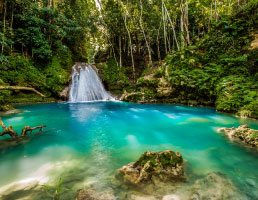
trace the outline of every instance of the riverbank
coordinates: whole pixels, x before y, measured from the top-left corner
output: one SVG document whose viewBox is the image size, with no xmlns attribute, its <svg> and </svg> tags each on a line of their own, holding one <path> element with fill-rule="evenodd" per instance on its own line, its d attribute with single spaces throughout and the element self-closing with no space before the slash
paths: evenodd
<svg viewBox="0 0 258 200">
<path fill-rule="evenodd" d="M 20 97 L 12 97 L 8 98 L 8 104 L 0 105 L 0 114 L 15 114 L 16 110 L 14 107 L 16 106 L 14 105 L 22 105 L 31 104 L 46 103 L 50 103 L 61 102 L 63 101 L 53 97 L 48 97 L 42 98 L 44 97 L 39 97 L 32 95 L 34 96 L 27 96 L 29 97 L 24 96 Z"/>
<path fill-rule="evenodd" d="M 174 77 L 165 72 L 170 68 L 167 64 L 150 68 L 137 80 L 135 84 L 124 89 L 121 98 L 124 101 L 138 103 L 155 103 L 170 104 L 194 106 L 214 107 L 219 112 L 226 113 L 230 113 L 242 118 L 247 118 L 258 119 L 258 103 L 256 99 L 256 95 L 255 86 L 244 86 L 242 89 L 241 83 L 235 82 L 227 77 L 227 80 L 223 79 L 219 80 L 211 87 L 209 82 L 204 82 L 202 86 L 196 85 L 198 80 L 188 80 L 190 77 L 177 83 L 171 80 L 179 78 L 177 75 Z"/>
<path fill-rule="evenodd" d="M 0 106 L 0 115 L 6 115 L 19 113 L 19 110 L 13 108 L 17 105 L 35 104 L 48 103 L 60 103 L 67 102 L 60 99 L 58 99 L 53 97 L 49 97 L 47 98 L 36 98 L 32 99 L 22 98 L 17 99 L 13 98 L 13 102 L 7 105 Z M 190 101 L 186 103 L 182 103 L 167 101 L 160 101 L 160 102 L 156 100 L 152 101 L 139 101 L 141 102 L 133 101 L 129 101 L 124 99 L 123 95 L 119 94 L 121 95 L 115 94 L 116 95 L 111 94 L 114 96 L 118 99 L 122 100 L 122 101 L 140 104 L 159 104 L 170 105 L 187 106 L 199 108 L 209 108 L 216 109 L 216 105 L 212 105 L 193 103 L 191 103 L 196 101 Z M 220 113 L 231 116 L 232 115 L 238 118 L 254 120 L 258 120 L 258 118 L 254 118 L 245 116 L 241 116 L 235 113 L 231 112 L 226 112 L 215 110 L 219 113 Z"/>
</svg>

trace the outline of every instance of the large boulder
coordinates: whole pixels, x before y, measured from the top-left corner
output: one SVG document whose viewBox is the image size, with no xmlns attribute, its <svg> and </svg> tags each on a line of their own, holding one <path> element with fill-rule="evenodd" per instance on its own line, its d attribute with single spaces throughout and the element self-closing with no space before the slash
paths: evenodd
<svg viewBox="0 0 258 200">
<path fill-rule="evenodd" d="M 135 162 L 130 163 L 127 165 L 122 167 L 119 171 L 119 177 L 121 177 L 124 182 L 136 185 L 146 182 L 150 182 L 154 179 L 158 179 L 161 181 L 165 181 L 182 178 L 184 174 L 183 165 L 183 159 L 182 155 L 178 152 L 174 152 L 170 150 L 158 152 L 151 151 L 147 151 Z"/>
<path fill-rule="evenodd" d="M 236 128 L 235 127 L 229 128 L 221 128 L 217 130 L 222 133 L 223 133 L 229 137 L 230 138 L 237 138 L 244 142 L 246 144 L 250 146 L 252 146 L 258 148 L 258 130 L 251 129 L 248 125 L 243 125 Z"/>
</svg>

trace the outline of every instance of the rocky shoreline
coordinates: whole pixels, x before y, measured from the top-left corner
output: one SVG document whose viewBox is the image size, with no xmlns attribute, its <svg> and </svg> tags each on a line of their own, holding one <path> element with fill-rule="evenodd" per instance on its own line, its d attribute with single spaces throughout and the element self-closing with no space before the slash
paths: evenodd
<svg viewBox="0 0 258 200">
<path fill-rule="evenodd" d="M 218 132 L 225 134 L 227 136 L 231 139 L 237 139 L 244 143 L 245 144 L 252 147 L 258 148 L 258 130 L 251 129 L 248 125 L 242 125 L 237 128 L 234 127 L 230 128 L 222 128 L 218 129 Z"/>
</svg>

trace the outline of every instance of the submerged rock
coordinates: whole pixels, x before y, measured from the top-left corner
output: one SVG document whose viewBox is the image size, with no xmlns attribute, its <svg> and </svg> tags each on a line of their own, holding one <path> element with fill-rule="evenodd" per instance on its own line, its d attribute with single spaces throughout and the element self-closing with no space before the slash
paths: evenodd
<svg viewBox="0 0 258 200">
<path fill-rule="evenodd" d="M 180 200 L 180 197 L 176 195 L 172 194 L 174 195 L 167 195 L 163 196 L 162 200 Z"/>
<path fill-rule="evenodd" d="M 194 200 L 208 199 L 211 200 L 220 200 L 224 199 L 231 200 L 241 199 L 241 195 L 239 193 L 237 189 L 234 185 L 223 173 L 215 172 L 214 173 L 210 173 L 202 179 L 198 179 L 194 184 L 191 190 L 192 192 L 189 199 Z"/>
<path fill-rule="evenodd" d="M 158 200 L 153 196 L 149 196 L 135 195 L 134 194 L 132 195 L 127 199 L 130 200 Z"/>
<path fill-rule="evenodd" d="M 165 151 L 157 152 L 152 151 L 148 151 L 143 154 L 136 162 L 129 163 L 128 165 L 124 166 L 119 170 L 119 174 L 123 181 L 130 184 L 137 185 L 144 182 L 149 182 L 154 179 L 158 179 L 161 181 L 166 181 L 175 179 L 182 178 L 184 174 L 183 165 L 183 158 L 179 152 L 174 152 L 170 150 Z"/>
<path fill-rule="evenodd" d="M 116 196 L 115 198 L 114 194 L 113 190 L 102 191 L 100 192 L 93 189 L 82 189 L 77 192 L 77 196 L 75 200 L 116 200 Z"/>
<path fill-rule="evenodd" d="M 258 130 L 251 129 L 248 125 L 243 125 L 236 128 L 235 127 L 229 128 L 222 128 L 218 129 L 218 131 L 225 134 L 230 138 L 237 138 L 244 142 L 245 144 L 258 148 Z"/>
</svg>

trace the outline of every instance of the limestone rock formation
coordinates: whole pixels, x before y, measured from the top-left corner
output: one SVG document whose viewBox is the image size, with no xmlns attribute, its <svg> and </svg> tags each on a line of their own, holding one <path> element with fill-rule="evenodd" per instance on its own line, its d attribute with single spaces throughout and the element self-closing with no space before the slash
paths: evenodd
<svg viewBox="0 0 258 200">
<path fill-rule="evenodd" d="M 235 127 L 229 128 L 222 128 L 218 129 L 218 131 L 225 134 L 230 138 L 237 138 L 244 142 L 245 144 L 258 148 L 258 130 L 251 129 L 248 125 L 243 125 L 236 128 Z"/>
<path fill-rule="evenodd" d="M 70 88 L 71 87 L 67 86 L 59 93 L 59 97 L 63 100 L 66 100 L 66 102 L 69 98 L 69 92 Z"/>
<path fill-rule="evenodd" d="M 254 39 L 251 43 L 250 46 L 249 50 L 251 50 L 258 49 L 258 33 L 253 33 Z"/>
<path fill-rule="evenodd" d="M 149 182 L 153 180 L 153 178 L 157 178 L 161 181 L 166 181 L 170 180 L 183 178 L 184 173 L 183 166 L 183 158 L 179 152 L 174 152 L 170 150 L 158 152 L 151 151 L 147 151 L 135 162 L 130 163 L 127 165 L 122 167 L 119 171 L 119 175 L 125 183 L 129 183 L 135 185 L 146 182 Z"/>
</svg>

